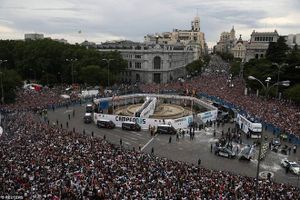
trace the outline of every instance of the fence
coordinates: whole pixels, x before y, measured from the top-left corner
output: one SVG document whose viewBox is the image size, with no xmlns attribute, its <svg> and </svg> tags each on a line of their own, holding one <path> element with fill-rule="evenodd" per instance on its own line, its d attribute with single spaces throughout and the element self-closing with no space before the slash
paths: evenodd
<svg viewBox="0 0 300 200">
<path fill-rule="evenodd" d="M 230 109 L 234 109 L 238 111 L 240 113 L 246 115 L 246 116 L 250 114 L 241 107 L 237 106 L 218 97 L 213 96 L 203 93 L 199 93 L 198 96 L 200 98 L 205 98 L 217 103 Z M 259 118 L 256 118 L 257 121 L 261 122 L 266 131 L 272 132 L 274 134 L 272 135 L 279 136 L 282 132 L 283 134 L 283 130 L 282 130 L 275 125 L 270 123 L 266 122 Z M 291 143 L 300 145 L 300 137 L 290 133 L 287 133 L 287 141 Z"/>
</svg>

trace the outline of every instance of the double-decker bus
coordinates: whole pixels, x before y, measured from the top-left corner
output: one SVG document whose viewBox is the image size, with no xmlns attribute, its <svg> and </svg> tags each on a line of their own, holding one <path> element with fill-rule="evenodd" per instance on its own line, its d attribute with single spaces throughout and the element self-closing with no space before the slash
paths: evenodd
<svg viewBox="0 0 300 200">
<path fill-rule="evenodd" d="M 258 122 L 257 122 L 253 119 L 252 118 L 248 118 L 240 114 L 238 114 L 237 117 L 236 122 L 241 130 L 251 138 L 259 138 L 261 137 L 262 129 L 262 124 Z"/>
</svg>

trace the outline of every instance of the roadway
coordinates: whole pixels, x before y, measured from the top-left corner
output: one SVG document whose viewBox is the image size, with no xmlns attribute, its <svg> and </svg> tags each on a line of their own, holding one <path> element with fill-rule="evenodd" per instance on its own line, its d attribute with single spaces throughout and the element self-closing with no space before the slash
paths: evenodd
<svg viewBox="0 0 300 200">
<path fill-rule="evenodd" d="M 155 156 L 165 157 L 174 160 L 187 162 L 193 164 L 197 164 L 199 158 L 201 161 L 201 165 L 207 168 L 211 169 L 229 171 L 238 174 L 255 177 L 256 173 L 257 160 L 254 159 L 250 161 L 242 161 L 238 159 L 231 159 L 215 156 L 211 151 L 211 144 L 214 144 L 222 130 L 226 131 L 228 127 L 232 127 L 235 125 L 229 123 L 222 127 L 216 128 L 217 132 L 216 138 L 213 137 L 213 127 L 206 130 L 196 131 L 194 140 L 190 139 L 189 135 L 186 134 L 184 138 L 180 138 L 176 142 L 176 136 L 172 136 L 172 140 L 170 144 L 169 141 L 170 135 L 156 135 L 155 137 L 151 137 L 149 131 L 133 132 L 135 131 L 124 131 L 120 128 L 110 129 L 99 129 L 94 123 L 90 124 L 83 124 L 83 118 L 85 111 L 85 105 L 77 105 L 73 107 L 56 109 L 54 112 L 52 110 L 48 110 L 48 118 L 51 125 L 56 125 L 56 120 L 66 129 L 66 122 L 68 122 L 69 130 L 73 130 L 74 127 L 76 131 L 90 135 L 94 131 L 94 136 L 103 138 L 105 136 L 107 141 L 120 146 L 120 139 L 122 139 L 122 143 L 125 148 L 136 149 L 137 151 L 140 147 L 143 152 L 150 153 L 153 148 Z M 285 169 L 280 166 L 280 160 L 286 157 L 292 160 L 296 160 L 300 158 L 299 149 L 297 154 L 285 155 L 269 151 L 264 159 L 261 163 L 260 172 L 266 171 L 274 173 L 274 180 L 277 182 L 281 182 L 296 185 L 298 184 L 299 178 L 291 173 L 286 174 Z M 244 145 L 252 143 L 253 141 L 244 137 L 243 140 Z M 274 137 L 270 132 L 263 133 L 270 138 Z M 73 108 L 75 111 L 75 115 L 73 118 Z M 68 115 L 70 115 L 70 120 L 68 119 Z"/>
</svg>

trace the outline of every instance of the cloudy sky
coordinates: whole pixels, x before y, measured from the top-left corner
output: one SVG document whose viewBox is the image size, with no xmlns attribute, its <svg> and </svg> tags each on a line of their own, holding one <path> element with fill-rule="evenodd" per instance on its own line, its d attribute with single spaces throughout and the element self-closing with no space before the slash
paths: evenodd
<svg viewBox="0 0 300 200">
<path fill-rule="evenodd" d="M 197 9 L 201 24 L 201 29 L 205 34 L 207 43 L 211 46 L 218 40 L 221 32 L 230 30 L 234 24 L 237 35 L 242 34 L 243 39 L 249 39 L 251 33 L 254 29 L 258 31 L 272 31 L 277 28 L 279 34 L 300 33 L 300 0 L 0 0 L 0 39 L 22 39 L 25 33 L 35 32 L 42 33 L 47 37 L 58 38 L 64 38 L 72 43 L 87 40 L 99 43 L 107 40 L 126 39 L 137 41 L 143 41 L 143 36 L 149 33 L 172 31 L 173 28 L 184 29 L 190 29 L 190 21 L 197 15 Z"/>
</svg>

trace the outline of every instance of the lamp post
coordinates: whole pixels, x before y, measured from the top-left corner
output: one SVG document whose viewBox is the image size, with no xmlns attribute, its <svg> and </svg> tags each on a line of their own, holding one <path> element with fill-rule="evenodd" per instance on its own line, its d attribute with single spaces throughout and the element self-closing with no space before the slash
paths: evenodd
<svg viewBox="0 0 300 200">
<path fill-rule="evenodd" d="M 280 85 L 288 87 L 290 85 L 290 81 L 285 81 L 277 82 L 273 84 L 270 86 L 271 77 L 267 77 L 266 81 L 265 79 L 266 85 L 260 80 L 256 78 L 253 76 L 248 76 L 249 81 L 250 80 L 254 80 L 260 83 L 264 89 L 265 91 L 265 97 L 267 97 L 269 91 L 272 87 Z M 258 195 L 258 187 L 259 189 L 258 182 L 260 168 L 261 152 L 262 148 L 262 144 L 263 132 L 261 132 L 261 134 L 259 146 L 259 150 L 258 159 L 256 175 L 256 198 Z"/>
<path fill-rule="evenodd" d="M 77 61 L 79 59 L 75 58 L 70 58 L 72 59 L 66 59 L 66 61 L 71 63 L 71 71 L 72 81 L 72 85 L 74 82 L 74 68 L 73 63 Z"/>
<path fill-rule="evenodd" d="M 108 79 L 107 86 L 108 88 L 110 84 L 109 75 L 110 65 L 110 61 L 115 60 L 113 59 L 102 59 L 102 60 L 107 62 L 108 66 Z"/>
<path fill-rule="evenodd" d="M 277 78 L 277 82 L 279 82 L 280 78 L 280 74 L 281 70 L 280 72 L 281 68 L 282 68 L 288 65 L 289 64 L 283 63 L 279 65 L 278 63 L 272 63 L 272 65 L 276 66 L 278 69 Z M 279 97 L 279 85 L 277 85 L 276 93 L 276 97 L 280 98 Z"/>
<path fill-rule="evenodd" d="M 4 104 L 4 95 L 3 80 L 3 74 L 1 66 L 1 64 L 7 62 L 7 60 L 0 60 L 0 74 L 1 78 L 0 76 L 1 80 L 1 103 Z"/>
</svg>

